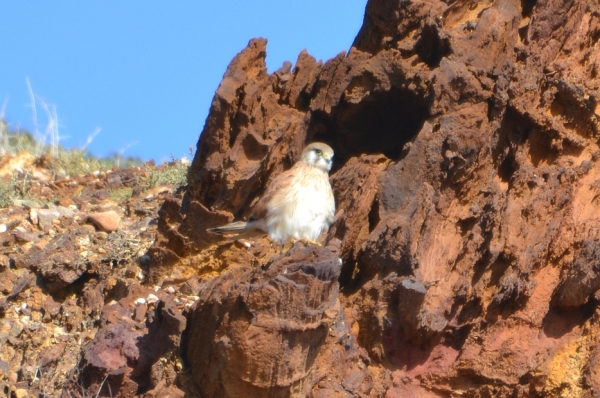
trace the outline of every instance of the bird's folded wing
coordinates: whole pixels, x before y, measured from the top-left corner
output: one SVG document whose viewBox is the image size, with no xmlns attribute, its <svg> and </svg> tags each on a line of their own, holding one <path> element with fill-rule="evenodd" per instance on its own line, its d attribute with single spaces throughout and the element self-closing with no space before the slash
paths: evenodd
<svg viewBox="0 0 600 398">
<path fill-rule="evenodd" d="M 255 207 L 248 221 L 259 220 L 267 216 L 268 212 L 280 206 L 288 200 L 287 193 L 293 183 L 295 175 L 294 166 L 293 168 L 277 176 L 266 189 L 265 192 Z"/>
</svg>

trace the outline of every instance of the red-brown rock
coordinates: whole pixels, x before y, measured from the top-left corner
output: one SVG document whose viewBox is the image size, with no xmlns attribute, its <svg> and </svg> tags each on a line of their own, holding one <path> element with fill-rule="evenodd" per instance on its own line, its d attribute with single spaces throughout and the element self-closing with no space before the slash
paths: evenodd
<svg viewBox="0 0 600 398">
<path fill-rule="evenodd" d="M 88 215 L 88 219 L 100 230 L 106 232 L 113 232 L 118 228 L 121 218 L 117 212 L 110 210 L 110 211 L 94 213 Z"/>
<path fill-rule="evenodd" d="M 600 337 L 599 289 L 600 155 L 599 5 L 588 1 L 531 1 L 495 0 L 487 2 L 426 0 L 398 1 L 370 0 L 367 5 L 363 25 L 348 54 L 342 53 L 323 64 L 303 51 L 292 69 L 289 63 L 273 74 L 266 73 L 266 40 L 253 40 L 231 63 L 215 95 L 190 171 L 188 190 L 182 202 L 168 202 L 159 222 L 161 235 L 152 251 L 154 281 L 167 277 L 180 264 L 195 261 L 200 274 L 229 269 L 203 288 L 187 332 L 187 353 L 193 379 L 190 396 L 218 395 L 223 396 L 342 396 L 346 394 L 377 397 L 492 396 L 594 396 L 600 394 L 597 368 Z M 333 146 L 336 155 L 331 177 L 339 212 L 326 240 L 339 238 L 342 262 L 339 301 L 329 307 L 346 318 L 318 318 L 314 325 L 287 330 L 281 326 L 302 318 L 296 310 L 320 301 L 305 301 L 303 294 L 320 285 L 325 304 L 336 282 L 324 282 L 297 270 L 300 280 L 285 284 L 281 279 L 281 257 L 270 264 L 278 271 L 251 269 L 251 264 L 265 265 L 271 251 L 265 241 L 245 249 L 205 234 L 208 225 L 247 217 L 270 181 L 296 161 L 304 144 L 321 140 Z M 335 330 L 340 320 L 340 336 L 348 336 L 351 354 L 337 350 L 341 341 L 314 332 L 321 326 Z M 263 320 L 274 320 L 277 328 L 255 327 Z M 291 348 L 313 355 L 312 363 Z M 343 366 L 351 357 L 357 368 Z"/>
<path fill-rule="evenodd" d="M 320 362 L 329 360 L 319 356 L 336 352 L 340 373 L 328 375 L 336 380 L 330 385 L 338 387 L 351 371 L 358 372 L 352 376 L 356 390 L 360 391 L 366 371 L 356 366 L 356 361 L 361 362 L 358 350 L 349 332 L 344 313 L 338 299 L 339 258 L 328 249 L 297 243 L 287 254 L 260 268 L 224 274 L 208 285 L 192 313 L 187 338 L 187 359 L 191 365 L 193 381 L 203 393 L 209 396 L 231 397 L 247 395 L 256 396 L 306 396 L 325 373 L 319 368 Z M 337 388 L 338 394 L 344 390 Z"/>
</svg>

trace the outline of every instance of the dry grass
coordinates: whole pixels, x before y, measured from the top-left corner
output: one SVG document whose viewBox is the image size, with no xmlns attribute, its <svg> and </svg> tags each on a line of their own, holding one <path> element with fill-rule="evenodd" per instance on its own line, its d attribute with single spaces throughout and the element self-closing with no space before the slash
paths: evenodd
<svg viewBox="0 0 600 398">
<path fill-rule="evenodd" d="M 144 163 L 140 158 L 123 156 L 124 151 L 116 152 L 107 157 L 101 158 L 93 156 L 88 152 L 88 147 L 100 132 L 99 127 L 88 136 L 86 143 L 80 148 L 67 149 L 60 144 L 61 138 L 59 127 L 60 125 L 55 106 L 48 103 L 33 91 L 28 79 L 27 84 L 30 100 L 30 106 L 32 114 L 33 131 L 14 129 L 12 131 L 4 119 L 5 102 L 0 110 L 0 156 L 7 154 L 15 155 L 24 152 L 30 153 L 36 157 L 40 157 L 44 155 L 50 155 L 53 161 L 51 163 L 53 170 L 60 176 L 74 175 L 109 169 L 113 167 L 126 167 L 139 166 Z M 42 118 L 44 122 L 40 124 L 38 108 L 42 110 Z"/>
<path fill-rule="evenodd" d="M 15 199 L 28 200 L 32 199 L 30 192 L 31 184 L 30 175 L 26 173 L 20 176 L 18 173 L 13 173 L 8 181 L 0 179 L 0 208 L 6 208 L 13 206 Z"/>
</svg>

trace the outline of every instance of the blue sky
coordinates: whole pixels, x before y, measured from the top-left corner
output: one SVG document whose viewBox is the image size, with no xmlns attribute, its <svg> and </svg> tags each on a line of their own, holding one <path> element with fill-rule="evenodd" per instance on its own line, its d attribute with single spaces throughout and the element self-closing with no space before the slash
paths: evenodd
<svg viewBox="0 0 600 398">
<path fill-rule="evenodd" d="M 325 61 L 348 49 L 362 24 L 366 0 L 328 1 L 305 0 L 300 2 L 259 0 L 251 1 L 112 1 L 58 1 L 4 1 L 0 3 L 0 48 L 3 54 L 0 69 L 0 107 L 4 104 L 4 117 L 11 125 L 33 130 L 32 113 L 26 80 L 30 81 L 33 91 L 48 104 L 55 106 L 60 128 L 61 142 L 65 147 L 81 147 L 97 128 L 102 129 L 88 148 L 94 155 L 102 156 L 121 151 L 126 155 L 159 161 L 189 153 L 189 146 L 195 146 L 204 124 L 213 95 L 230 60 L 254 37 L 268 38 L 267 65 L 270 72 L 276 71 L 286 59 L 294 63 L 300 51 L 305 48 L 316 58 Z M 38 102 L 38 118 L 41 129 L 46 123 L 43 110 Z"/>
</svg>

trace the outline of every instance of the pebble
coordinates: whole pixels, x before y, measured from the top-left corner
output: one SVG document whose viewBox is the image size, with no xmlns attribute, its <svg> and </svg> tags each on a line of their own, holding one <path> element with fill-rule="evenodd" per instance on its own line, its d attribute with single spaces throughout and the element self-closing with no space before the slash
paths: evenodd
<svg viewBox="0 0 600 398">
<path fill-rule="evenodd" d="M 14 392 L 15 397 L 18 398 L 28 398 L 29 396 L 28 391 L 24 389 L 16 389 Z"/>
<path fill-rule="evenodd" d="M 24 328 L 24 326 L 21 322 L 17 321 L 12 325 L 8 336 L 16 338 L 17 337 L 20 335 Z"/>
<path fill-rule="evenodd" d="M 37 225 L 38 223 L 38 213 L 36 209 L 30 209 L 30 215 L 29 213 L 30 219 L 32 224 Z"/>
<path fill-rule="evenodd" d="M 43 228 L 46 226 L 52 226 L 53 224 L 53 220 L 60 218 L 60 214 L 57 210 L 53 209 L 40 209 L 37 211 L 38 215 L 37 216 L 39 221 L 39 225 Z"/>
<path fill-rule="evenodd" d="M 7 225 L 5 224 L 0 224 L 0 233 L 3 233 L 7 231 Z"/>
<path fill-rule="evenodd" d="M 111 210 L 110 211 L 95 213 L 89 215 L 88 219 L 101 230 L 106 232 L 110 232 L 115 231 L 118 227 L 121 219 L 119 215 L 115 211 Z"/>
<path fill-rule="evenodd" d="M 58 201 L 59 205 L 63 207 L 69 207 L 74 206 L 74 203 L 72 199 L 70 198 L 63 198 Z"/>
<path fill-rule="evenodd" d="M 147 302 L 150 304 L 153 304 L 159 301 L 159 299 L 156 295 L 152 294 L 149 294 L 147 298 Z"/>
<path fill-rule="evenodd" d="M 149 200 L 158 195 L 166 192 L 171 193 L 172 191 L 169 187 L 161 186 L 157 187 L 155 187 L 148 190 L 147 195 L 144 199 Z"/>
<path fill-rule="evenodd" d="M 74 211 L 71 209 L 67 207 L 62 206 L 58 206 L 56 209 L 60 214 L 62 216 L 68 218 L 73 218 L 74 216 Z"/>
</svg>

